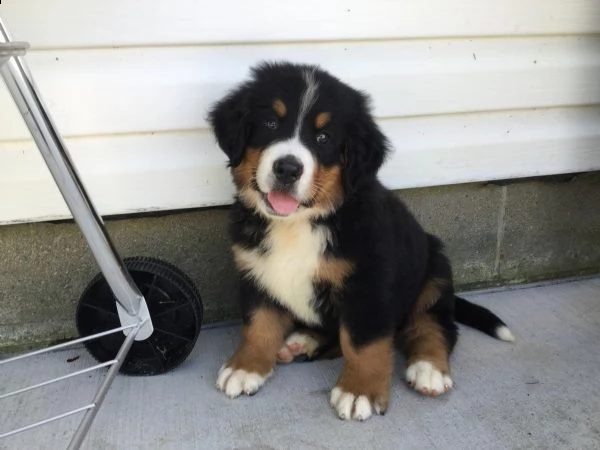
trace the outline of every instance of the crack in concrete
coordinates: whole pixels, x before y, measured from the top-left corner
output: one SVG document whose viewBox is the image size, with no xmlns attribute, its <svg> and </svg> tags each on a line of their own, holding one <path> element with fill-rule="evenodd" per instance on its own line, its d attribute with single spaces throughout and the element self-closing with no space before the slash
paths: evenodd
<svg viewBox="0 0 600 450">
<path fill-rule="evenodd" d="M 502 249 L 504 238 L 505 217 L 507 198 L 507 186 L 501 186 L 501 198 L 498 216 L 498 228 L 497 232 L 496 253 L 495 261 L 494 266 L 494 275 L 499 278 L 500 272 L 500 264 L 502 253 Z"/>
</svg>

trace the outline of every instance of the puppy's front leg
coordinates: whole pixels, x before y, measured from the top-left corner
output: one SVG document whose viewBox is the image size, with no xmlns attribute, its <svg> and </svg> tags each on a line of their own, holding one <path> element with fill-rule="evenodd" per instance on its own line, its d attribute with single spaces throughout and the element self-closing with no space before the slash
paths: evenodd
<svg viewBox="0 0 600 450">
<path fill-rule="evenodd" d="M 242 340 L 237 350 L 225 365 L 220 369 L 217 380 L 217 388 L 233 399 L 241 394 L 252 395 L 262 386 L 272 371 L 276 363 L 277 354 L 284 342 L 286 336 L 292 328 L 292 321 L 289 314 L 270 306 L 259 306 L 250 314 L 244 324 Z"/>
<path fill-rule="evenodd" d="M 353 339 L 351 330 L 346 325 L 342 325 L 340 331 L 340 342 L 345 364 L 336 386 L 331 393 L 330 402 L 340 418 L 345 420 L 350 419 L 362 421 L 368 419 L 373 413 L 384 414 L 387 409 L 394 362 L 393 337 L 391 335 L 373 339 L 358 346 Z"/>
</svg>

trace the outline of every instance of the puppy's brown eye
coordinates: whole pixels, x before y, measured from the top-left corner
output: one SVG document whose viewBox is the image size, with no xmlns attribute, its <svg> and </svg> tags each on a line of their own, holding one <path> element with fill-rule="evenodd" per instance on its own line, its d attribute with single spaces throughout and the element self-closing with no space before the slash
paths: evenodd
<svg viewBox="0 0 600 450">
<path fill-rule="evenodd" d="M 329 135 L 323 132 L 318 134 L 317 133 L 316 140 L 318 144 L 324 144 L 328 142 L 329 140 Z"/>
<path fill-rule="evenodd" d="M 277 129 L 279 125 L 278 121 L 274 119 L 272 119 L 265 121 L 264 124 L 265 127 L 271 130 L 275 130 Z"/>
</svg>

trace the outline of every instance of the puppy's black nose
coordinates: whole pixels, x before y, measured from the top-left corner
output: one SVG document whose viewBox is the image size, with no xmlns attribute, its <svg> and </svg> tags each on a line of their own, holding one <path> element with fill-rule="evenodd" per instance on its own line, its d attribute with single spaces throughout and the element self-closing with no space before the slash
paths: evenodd
<svg viewBox="0 0 600 450">
<path fill-rule="evenodd" d="M 273 172 L 279 182 L 286 184 L 291 184 L 298 180 L 302 174 L 303 170 L 303 165 L 295 156 L 285 156 L 275 161 L 273 165 Z"/>
</svg>

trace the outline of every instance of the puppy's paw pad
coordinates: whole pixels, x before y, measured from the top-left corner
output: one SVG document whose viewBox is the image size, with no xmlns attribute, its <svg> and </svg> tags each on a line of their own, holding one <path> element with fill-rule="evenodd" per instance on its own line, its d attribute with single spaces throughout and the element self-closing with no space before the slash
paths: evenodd
<svg viewBox="0 0 600 450">
<path fill-rule="evenodd" d="M 370 418 L 374 412 L 377 414 L 382 414 L 385 412 L 385 408 L 381 405 L 372 403 L 366 395 L 356 395 L 352 393 L 343 391 L 341 388 L 336 386 L 331 392 L 330 401 L 331 406 L 335 409 L 340 419 L 347 420 L 353 419 L 359 421 L 364 421 Z"/>
<path fill-rule="evenodd" d="M 293 332 L 286 340 L 285 344 L 279 351 L 277 355 L 278 361 L 284 363 L 292 362 L 297 356 L 305 355 L 310 358 L 314 355 L 319 346 L 319 342 L 314 338 L 308 334 L 296 332 Z"/>
<path fill-rule="evenodd" d="M 408 384 L 421 394 L 431 396 L 438 396 L 450 390 L 453 385 L 451 378 L 446 374 L 444 374 L 440 371 L 429 361 L 417 361 L 409 366 L 406 372 L 406 377 Z"/>
<path fill-rule="evenodd" d="M 216 384 L 217 388 L 231 398 L 235 398 L 242 394 L 251 395 L 255 394 L 264 383 L 267 377 L 263 377 L 257 373 L 250 372 L 240 369 L 234 370 L 230 367 L 223 366 L 219 371 Z"/>
</svg>

